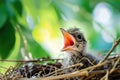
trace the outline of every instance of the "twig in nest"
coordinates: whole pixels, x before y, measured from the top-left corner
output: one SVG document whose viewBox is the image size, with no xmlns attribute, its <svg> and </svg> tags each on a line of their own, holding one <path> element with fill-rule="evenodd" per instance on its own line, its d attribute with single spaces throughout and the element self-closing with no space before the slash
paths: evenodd
<svg viewBox="0 0 120 80">
<path fill-rule="evenodd" d="M 53 59 L 45 58 L 43 59 L 42 57 L 41 59 L 33 60 L 0 60 L 0 61 L 13 62 L 37 62 L 50 61 L 55 61 L 58 60 L 56 61 L 60 60 L 64 60 L 62 59 Z"/>
<path fill-rule="evenodd" d="M 83 64 L 82 63 L 78 63 L 78 64 L 73 65 L 65 68 L 56 70 L 57 71 L 52 72 L 49 74 L 45 75 L 46 77 L 56 73 L 57 72 L 59 72 L 73 67 L 82 66 Z"/>
<path fill-rule="evenodd" d="M 104 65 L 105 64 L 110 63 L 108 62 L 103 62 L 103 63 L 92 66 L 91 66 L 87 68 L 85 68 L 81 70 L 70 73 L 56 76 L 44 77 L 40 79 L 43 80 L 57 80 L 61 79 L 70 78 L 81 76 L 87 76 L 89 74 L 87 70 L 93 69 Z M 35 80 L 37 80 L 36 78 Z M 25 80 L 25 79 L 24 78 L 24 80 Z"/>
<path fill-rule="evenodd" d="M 106 70 L 106 75 L 101 78 L 100 80 L 108 80 L 109 74 L 109 70 Z"/>
<path fill-rule="evenodd" d="M 108 80 L 109 74 L 109 70 L 107 70 L 106 76 L 105 80 Z"/>
<path fill-rule="evenodd" d="M 103 59 L 103 61 L 102 59 L 99 63 L 103 62 L 108 58 L 111 53 L 112 51 L 113 53 L 113 51 L 117 46 L 120 42 L 120 38 L 116 41 L 115 41 L 112 47 L 107 54 Z"/>
<path fill-rule="evenodd" d="M 120 57 L 119 57 L 110 71 L 111 74 L 115 69 L 115 68 L 119 62 L 120 61 Z"/>
<path fill-rule="evenodd" d="M 72 73 L 62 75 L 54 76 L 47 77 L 35 79 L 33 80 L 56 80 L 70 78 L 80 76 L 87 76 L 88 75 L 88 71 L 85 71 L 81 72 L 77 71 Z M 34 79 L 30 79 L 23 78 L 21 79 L 19 80 L 32 80 Z"/>
<path fill-rule="evenodd" d="M 99 70 L 95 71 L 89 72 L 89 76 L 84 79 L 85 80 L 89 80 L 96 75 L 103 74 L 107 71 L 104 70 Z"/>
<path fill-rule="evenodd" d="M 82 60 L 87 60 L 91 65 L 95 65 L 94 64 L 93 62 L 95 61 L 91 62 L 87 57 L 82 57 L 84 58 L 80 59 L 80 63 Z"/>
<path fill-rule="evenodd" d="M 68 73 L 68 74 L 58 75 L 58 76 L 49 76 L 49 77 L 43 77 L 43 78 L 34 79 L 34 80 L 59 80 L 59 79 L 65 79 L 65 78 L 73 78 L 73 77 L 78 77 L 78 76 L 86 76 L 89 75 L 88 70 L 93 69 L 99 67 L 111 62 L 111 61 L 102 62 L 101 64 L 97 64 L 98 65 L 91 66 L 87 68 L 84 68 L 85 69 L 79 70 L 79 71 L 75 71 L 76 72 Z M 26 78 L 24 79 L 24 78 L 20 80 L 29 80 L 27 79 Z M 29 79 L 30 80 L 30 79 Z M 32 80 L 32 79 L 31 80 Z"/>
</svg>

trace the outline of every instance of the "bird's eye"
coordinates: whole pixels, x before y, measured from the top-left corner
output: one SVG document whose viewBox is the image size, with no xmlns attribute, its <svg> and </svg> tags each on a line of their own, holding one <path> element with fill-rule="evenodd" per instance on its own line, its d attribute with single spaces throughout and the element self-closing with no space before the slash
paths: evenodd
<svg viewBox="0 0 120 80">
<path fill-rule="evenodd" d="M 82 36 L 80 35 L 76 36 L 79 38 L 77 39 L 82 39 Z"/>
</svg>

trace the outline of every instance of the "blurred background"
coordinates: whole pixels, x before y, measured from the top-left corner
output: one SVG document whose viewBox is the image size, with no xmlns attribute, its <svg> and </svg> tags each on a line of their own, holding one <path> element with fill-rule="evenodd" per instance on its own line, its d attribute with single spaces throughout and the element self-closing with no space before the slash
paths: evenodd
<svg viewBox="0 0 120 80">
<path fill-rule="evenodd" d="M 70 28 L 78 27 L 84 34 L 88 42 L 88 51 L 90 50 L 96 54 L 100 54 L 105 55 L 107 52 L 111 47 L 114 41 L 118 39 L 120 35 L 120 1 L 118 0 L 0 0 L 0 59 L 17 60 L 26 59 L 28 59 L 24 57 L 30 55 L 28 56 L 32 59 L 37 59 L 37 58 L 49 56 L 53 58 L 59 58 L 59 55 L 63 52 L 60 52 L 63 46 L 63 37 L 61 33 L 59 28 L 69 29 Z M 0 62 L 1 67 L 6 67 L 13 66 L 17 63 L 4 62 Z M 120 45 L 115 49 L 114 53 L 119 53 L 120 51 Z"/>
</svg>

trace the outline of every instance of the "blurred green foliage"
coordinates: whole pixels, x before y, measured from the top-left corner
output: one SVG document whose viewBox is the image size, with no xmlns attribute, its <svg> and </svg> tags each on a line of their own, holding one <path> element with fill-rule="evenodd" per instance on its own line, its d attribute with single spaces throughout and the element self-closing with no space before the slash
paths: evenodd
<svg viewBox="0 0 120 80">
<path fill-rule="evenodd" d="M 11 59 L 10 56 L 13 55 L 15 60 L 16 59 L 21 59 L 21 48 L 24 48 L 26 54 L 31 53 L 33 53 L 32 54 L 34 58 L 38 58 L 46 56 L 49 56 L 48 43 L 53 43 L 49 41 L 56 39 L 59 39 L 60 35 L 59 27 L 63 27 L 67 28 L 74 27 L 78 27 L 84 32 L 86 37 L 88 41 L 89 47 L 90 48 L 96 51 L 101 52 L 108 51 L 111 47 L 112 43 L 120 36 L 120 30 L 119 32 L 120 26 L 119 22 L 120 20 L 120 1 L 118 0 L 1 0 L 0 3 L 0 58 L 3 59 L 7 59 L 5 58 Z M 98 12 L 102 9 L 103 10 L 105 9 L 106 11 L 102 11 L 104 16 L 102 16 L 102 20 L 98 17 L 101 16 L 101 12 Z M 103 20 L 107 20 L 107 15 L 109 20 L 106 22 Z M 102 7 L 100 9 L 99 5 L 100 6 Z M 99 19 L 100 20 L 102 21 L 100 23 Z M 56 44 L 54 41 L 52 42 Z M 53 51 L 55 48 L 54 46 Z"/>
</svg>

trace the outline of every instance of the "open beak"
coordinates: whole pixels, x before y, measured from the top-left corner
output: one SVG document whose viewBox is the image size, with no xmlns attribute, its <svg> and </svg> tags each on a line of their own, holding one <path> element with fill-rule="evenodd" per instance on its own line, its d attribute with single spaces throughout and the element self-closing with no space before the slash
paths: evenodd
<svg viewBox="0 0 120 80">
<path fill-rule="evenodd" d="M 63 35 L 64 39 L 64 46 L 62 50 L 60 51 L 67 51 L 70 50 L 68 51 L 73 50 L 73 47 L 76 41 L 75 40 L 73 36 L 62 28 L 60 28 L 61 31 Z"/>
</svg>

